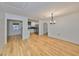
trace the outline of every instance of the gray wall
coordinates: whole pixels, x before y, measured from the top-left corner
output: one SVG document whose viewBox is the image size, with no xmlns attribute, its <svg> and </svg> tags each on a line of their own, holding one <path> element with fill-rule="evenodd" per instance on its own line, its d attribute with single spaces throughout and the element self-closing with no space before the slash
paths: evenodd
<svg viewBox="0 0 79 59">
<path fill-rule="evenodd" d="M 0 48 L 2 48 L 4 46 L 5 42 L 5 22 L 4 17 L 4 13 L 0 12 Z"/>
<path fill-rule="evenodd" d="M 48 27 L 48 33 L 49 37 L 53 37 L 58 38 L 63 40 L 72 42 L 78 44 L 79 44 L 79 12 L 77 13 L 75 13 L 64 16 L 58 17 L 53 19 L 57 20 L 56 21 L 56 24 L 49 24 Z"/>
</svg>

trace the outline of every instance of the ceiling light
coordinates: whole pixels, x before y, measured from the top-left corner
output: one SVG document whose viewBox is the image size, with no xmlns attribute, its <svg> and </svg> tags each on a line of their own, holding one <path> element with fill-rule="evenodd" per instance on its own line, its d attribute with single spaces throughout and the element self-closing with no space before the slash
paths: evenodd
<svg viewBox="0 0 79 59">
<path fill-rule="evenodd" d="M 51 13 L 50 25 L 51 24 L 55 24 L 56 22 L 53 18 L 53 13 Z"/>
</svg>

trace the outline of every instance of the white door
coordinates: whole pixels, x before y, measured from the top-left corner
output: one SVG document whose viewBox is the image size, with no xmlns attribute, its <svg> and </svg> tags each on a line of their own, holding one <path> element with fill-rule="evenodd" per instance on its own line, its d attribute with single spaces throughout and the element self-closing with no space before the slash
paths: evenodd
<svg viewBox="0 0 79 59">
<path fill-rule="evenodd" d="M 45 23 L 43 25 L 43 34 L 48 34 L 48 25 L 49 24 Z"/>
</svg>

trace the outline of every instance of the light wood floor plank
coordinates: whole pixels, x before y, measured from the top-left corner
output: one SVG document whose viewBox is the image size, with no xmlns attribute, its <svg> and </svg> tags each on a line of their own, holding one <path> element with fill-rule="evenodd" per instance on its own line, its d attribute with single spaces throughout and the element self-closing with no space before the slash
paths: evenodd
<svg viewBox="0 0 79 59">
<path fill-rule="evenodd" d="M 30 38 L 23 41 L 20 36 L 13 36 L 8 38 L 8 42 L 0 52 L 0 55 L 7 56 L 79 56 L 79 45 L 66 41 L 64 41 L 60 39 L 53 38 L 49 38 L 49 37 L 45 35 L 43 36 L 39 36 L 33 33 L 34 34 L 31 34 Z"/>
</svg>

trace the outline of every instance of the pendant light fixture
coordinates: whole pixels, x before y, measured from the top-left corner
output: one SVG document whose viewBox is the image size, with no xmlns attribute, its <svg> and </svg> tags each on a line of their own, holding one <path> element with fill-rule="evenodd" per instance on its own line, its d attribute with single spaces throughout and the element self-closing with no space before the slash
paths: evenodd
<svg viewBox="0 0 79 59">
<path fill-rule="evenodd" d="M 51 13 L 50 25 L 51 24 L 55 24 L 56 22 L 53 18 L 53 13 Z"/>
</svg>

